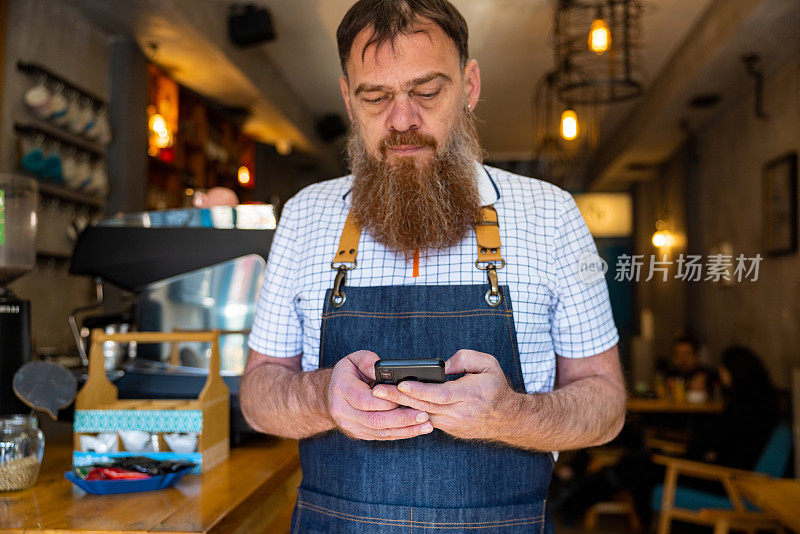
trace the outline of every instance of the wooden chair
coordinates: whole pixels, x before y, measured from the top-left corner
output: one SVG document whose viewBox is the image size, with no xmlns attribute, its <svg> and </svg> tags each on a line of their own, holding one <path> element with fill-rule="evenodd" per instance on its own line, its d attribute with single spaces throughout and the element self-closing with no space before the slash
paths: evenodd
<svg viewBox="0 0 800 534">
<path fill-rule="evenodd" d="M 583 524 L 585 530 L 592 531 L 596 529 L 600 515 L 623 515 L 627 517 L 631 530 L 637 532 L 641 530 L 642 525 L 635 511 L 632 497 L 629 491 L 623 490 L 607 501 L 601 501 L 591 506 L 584 515 Z M 617 463 L 624 453 L 624 449 L 613 447 L 600 447 L 590 451 L 591 459 L 587 468 L 587 472 L 594 473 L 605 467 Z"/>
<path fill-rule="evenodd" d="M 653 457 L 654 461 L 667 467 L 664 484 L 655 489 L 652 496 L 655 505 L 660 499 L 658 530 L 658 534 L 668 534 L 673 519 L 704 525 L 714 526 L 715 532 L 722 533 L 733 527 L 753 532 L 760 528 L 767 529 L 780 529 L 778 524 L 746 503 L 733 483 L 733 478 L 737 476 L 762 476 L 781 477 L 788 463 L 791 447 L 791 431 L 787 425 L 779 424 L 774 430 L 753 471 L 749 471 L 708 464 L 677 458 L 657 455 Z M 679 475 L 717 481 L 721 484 L 728 496 L 724 497 L 710 493 L 686 488 L 680 488 L 677 483 Z"/>
<path fill-rule="evenodd" d="M 714 534 L 726 534 L 732 527 L 754 533 L 759 529 L 767 529 L 782 532 L 781 526 L 774 520 L 762 513 L 751 509 L 747 504 L 733 483 L 734 476 L 759 476 L 757 473 L 671 457 L 656 455 L 653 459 L 656 463 L 667 466 L 658 523 L 657 534 L 668 534 L 671 529 L 671 521 L 676 520 L 714 527 Z M 678 477 L 681 475 L 720 482 L 726 493 L 732 509 L 703 508 L 696 510 L 675 506 Z"/>
</svg>

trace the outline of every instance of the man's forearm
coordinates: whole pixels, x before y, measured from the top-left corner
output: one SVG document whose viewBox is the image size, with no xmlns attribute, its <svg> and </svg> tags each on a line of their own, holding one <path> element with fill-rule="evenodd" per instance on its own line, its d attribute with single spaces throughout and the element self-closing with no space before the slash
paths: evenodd
<svg viewBox="0 0 800 534">
<path fill-rule="evenodd" d="M 508 397 L 500 408 L 499 426 L 495 439 L 513 446 L 532 450 L 549 451 L 567 450 L 599 445 L 608 442 L 618 434 L 624 422 L 625 412 L 625 392 L 598 376 L 588 376 L 549 393 L 541 394 L 527 394 L 515 393 Z"/>
<path fill-rule="evenodd" d="M 252 428 L 261 432 L 287 438 L 301 439 L 325 432 L 334 428 L 334 423 L 329 414 L 326 404 L 326 394 L 330 380 L 331 370 L 327 369 L 305 372 L 296 371 L 277 364 L 266 363 L 258 366 L 248 371 L 241 380 L 240 395 L 243 415 Z"/>
</svg>

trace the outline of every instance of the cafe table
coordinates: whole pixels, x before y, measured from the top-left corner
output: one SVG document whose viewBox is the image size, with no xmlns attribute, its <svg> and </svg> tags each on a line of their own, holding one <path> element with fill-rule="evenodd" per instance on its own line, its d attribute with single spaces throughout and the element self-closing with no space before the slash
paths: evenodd
<svg viewBox="0 0 800 534">
<path fill-rule="evenodd" d="M 64 472 L 71 468 L 72 440 L 70 432 L 47 440 L 40 476 L 35 486 L 24 491 L 0 493 L 0 533 L 24 533 L 45 531 L 49 534 L 88 532 L 119 533 L 279 533 L 288 531 L 300 475 L 297 441 L 262 438 L 232 449 L 229 460 L 202 474 L 183 476 L 175 487 L 154 491 L 114 495 L 89 495 L 64 478 Z"/>
<path fill-rule="evenodd" d="M 795 531 L 800 533 L 800 479 L 778 479 L 759 476 L 748 476 L 746 477 L 736 477 L 734 483 L 746 499 L 754 504 L 765 513 Z"/>
</svg>

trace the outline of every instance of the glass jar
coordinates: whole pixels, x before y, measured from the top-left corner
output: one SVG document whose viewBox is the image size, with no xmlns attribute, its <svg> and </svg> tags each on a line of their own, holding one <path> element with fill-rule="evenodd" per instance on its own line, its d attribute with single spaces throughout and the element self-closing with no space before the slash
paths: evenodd
<svg viewBox="0 0 800 534">
<path fill-rule="evenodd" d="M 35 416 L 23 415 L 0 416 L 0 492 L 15 491 L 25 489 L 34 485 L 37 479 L 43 454 L 45 440 L 42 432 L 38 427 L 38 421 Z"/>
</svg>

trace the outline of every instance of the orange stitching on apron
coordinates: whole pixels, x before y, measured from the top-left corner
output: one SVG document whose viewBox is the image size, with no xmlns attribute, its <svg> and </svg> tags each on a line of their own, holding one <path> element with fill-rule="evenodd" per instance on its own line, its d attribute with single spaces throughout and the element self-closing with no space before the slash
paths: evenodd
<svg viewBox="0 0 800 534">
<path fill-rule="evenodd" d="M 318 363 L 318 367 L 322 367 L 321 365 L 322 361 L 324 348 L 325 328 L 326 325 L 325 316 L 323 312 L 322 319 L 322 328 L 319 349 Z M 324 304 L 323 308 L 328 304 Z"/>
<path fill-rule="evenodd" d="M 482 313 L 486 315 L 511 314 L 512 312 L 505 308 L 505 311 L 488 309 L 480 308 L 482 309 L 475 309 L 452 311 L 436 311 L 426 310 L 403 312 L 374 312 L 363 310 L 351 310 L 329 311 L 326 316 L 349 313 L 369 313 L 377 315 L 385 315 L 388 317 L 399 315 L 418 314 L 458 314 L 471 312 Z"/>
<path fill-rule="evenodd" d="M 413 515 L 411 520 L 399 520 L 368 516 L 359 516 L 330 509 L 303 501 L 298 499 L 297 505 L 299 509 L 304 507 L 322 514 L 337 518 L 356 522 L 389 525 L 392 526 L 411 526 L 412 523 L 423 528 L 451 528 L 454 526 L 459 526 L 465 528 L 486 528 L 500 526 L 511 526 L 527 524 L 535 524 L 543 521 L 545 515 L 532 516 L 505 520 L 486 522 L 413 522 Z"/>
<path fill-rule="evenodd" d="M 519 371 L 521 371 L 521 361 L 517 354 L 515 346 L 515 338 L 512 334 L 512 314 L 509 312 L 507 315 L 507 321 L 509 326 L 508 330 L 512 351 L 515 361 L 514 368 L 514 372 L 518 383 L 521 383 L 523 391 L 525 391 L 525 384 L 519 375 Z M 503 298 L 504 309 L 508 310 L 507 305 L 506 307 L 507 298 Z"/>
<path fill-rule="evenodd" d="M 504 316 L 511 317 L 504 313 L 484 314 L 449 315 L 412 315 L 414 316 L 401 315 L 394 317 L 386 317 L 376 316 L 375 314 L 351 312 L 346 316 L 361 317 L 368 317 L 382 319 L 407 318 L 449 318 L 472 317 L 481 317 L 491 315 L 502 317 Z M 345 316 L 345 314 L 339 315 L 333 315 L 323 316 L 323 319 L 330 319 L 339 316 Z"/>
</svg>

